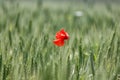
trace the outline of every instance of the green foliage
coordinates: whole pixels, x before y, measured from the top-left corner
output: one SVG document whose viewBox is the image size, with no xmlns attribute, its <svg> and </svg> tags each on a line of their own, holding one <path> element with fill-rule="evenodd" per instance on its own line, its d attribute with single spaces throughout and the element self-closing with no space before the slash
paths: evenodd
<svg viewBox="0 0 120 80">
<path fill-rule="evenodd" d="M 7 3 L 7 5 L 0 5 L 0 80 L 116 80 L 120 73 L 120 31 L 119 33 L 120 27 L 119 23 L 120 19 L 120 13 L 119 6 L 115 7 L 115 6 L 110 4 L 106 6 L 105 5 L 99 6 L 101 5 L 96 5 L 89 7 L 84 4 L 82 6 L 70 7 L 66 6 L 59 8 L 56 4 L 56 8 L 54 8 L 43 6 L 39 3 L 40 6 L 26 7 L 23 8 L 22 4 L 16 5 L 15 3 L 11 5 L 11 4 Z M 53 44 L 53 40 L 55 39 L 55 33 L 62 28 L 63 28 L 67 31 L 70 36 L 70 40 L 66 41 L 64 47 L 58 47 Z M 78 17 L 74 14 L 76 10 L 83 10 L 83 16 Z M 39 0 L 37 1 L 43 1 Z"/>
</svg>

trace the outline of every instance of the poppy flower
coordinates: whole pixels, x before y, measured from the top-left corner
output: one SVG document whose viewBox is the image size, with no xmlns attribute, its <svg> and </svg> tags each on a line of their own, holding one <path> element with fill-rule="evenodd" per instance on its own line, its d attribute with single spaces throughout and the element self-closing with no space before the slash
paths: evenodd
<svg viewBox="0 0 120 80">
<path fill-rule="evenodd" d="M 56 33 L 56 40 L 53 41 L 54 44 L 58 46 L 63 46 L 64 44 L 64 40 L 68 40 L 69 38 L 69 37 L 68 33 L 63 30 L 65 29 L 62 29 Z"/>
<path fill-rule="evenodd" d="M 65 40 L 69 38 L 69 37 L 68 33 L 63 30 L 65 29 L 62 29 L 56 33 L 56 38 L 59 39 L 64 39 Z"/>
<path fill-rule="evenodd" d="M 55 45 L 59 46 L 63 46 L 64 44 L 64 40 L 62 39 L 57 39 L 53 41 Z"/>
</svg>

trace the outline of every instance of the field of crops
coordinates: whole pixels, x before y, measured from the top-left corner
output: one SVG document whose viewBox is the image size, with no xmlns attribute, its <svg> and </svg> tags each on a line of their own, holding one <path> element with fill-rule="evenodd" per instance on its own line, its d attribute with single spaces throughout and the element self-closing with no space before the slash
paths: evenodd
<svg viewBox="0 0 120 80">
<path fill-rule="evenodd" d="M 68 4 L 52 4 L 47 3 L 42 6 L 40 5 L 30 3 L 26 4 L 12 3 L 7 2 L 0 5 L 0 80 L 117 80 L 120 76 L 120 31 L 119 33 L 120 27 L 120 5 L 110 4 L 76 4 L 72 5 Z M 70 39 L 65 41 L 65 46 L 59 47 L 53 44 L 55 37 L 56 32 L 60 30 L 60 29 L 64 29 L 69 35 Z M 82 12 L 82 15 L 76 15 L 76 11 Z"/>
</svg>

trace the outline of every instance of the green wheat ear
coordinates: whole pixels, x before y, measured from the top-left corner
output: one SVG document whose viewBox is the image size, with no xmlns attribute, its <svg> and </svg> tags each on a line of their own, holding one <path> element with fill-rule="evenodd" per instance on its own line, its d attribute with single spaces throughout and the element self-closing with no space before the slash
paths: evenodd
<svg viewBox="0 0 120 80">
<path fill-rule="evenodd" d="M 32 31 L 32 20 L 30 18 L 29 22 L 29 26 L 28 24 L 29 28 L 29 30 L 28 28 L 30 34 Z"/>
<path fill-rule="evenodd" d="M 20 31 L 20 12 L 18 12 L 16 19 L 15 26 L 17 30 L 18 34 Z"/>
<path fill-rule="evenodd" d="M 71 67 L 70 58 L 69 55 L 67 59 L 67 63 L 66 76 L 66 80 L 70 80 L 71 72 Z"/>
<path fill-rule="evenodd" d="M 10 29 L 8 32 L 8 34 L 10 45 L 11 47 L 12 45 L 12 34 Z"/>
</svg>

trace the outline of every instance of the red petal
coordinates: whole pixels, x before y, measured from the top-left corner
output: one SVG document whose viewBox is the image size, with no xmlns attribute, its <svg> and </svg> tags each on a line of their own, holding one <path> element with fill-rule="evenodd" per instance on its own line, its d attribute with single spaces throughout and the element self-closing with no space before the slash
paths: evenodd
<svg viewBox="0 0 120 80">
<path fill-rule="evenodd" d="M 53 41 L 54 44 L 58 46 L 63 46 L 64 44 L 64 40 L 62 39 L 57 39 Z"/>
<path fill-rule="evenodd" d="M 64 39 L 69 39 L 69 36 L 67 32 L 65 32 L 65 36 Z"/>
<path fill-rule="evenodd" d="M 56 38 L 59 39 L 68 39 L 69 37 L 68 33 L 63 30 L 65 29 L 62 29 L 56 33 Z"/>
</svg>

